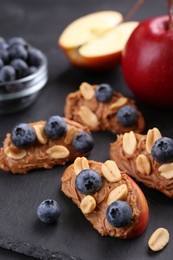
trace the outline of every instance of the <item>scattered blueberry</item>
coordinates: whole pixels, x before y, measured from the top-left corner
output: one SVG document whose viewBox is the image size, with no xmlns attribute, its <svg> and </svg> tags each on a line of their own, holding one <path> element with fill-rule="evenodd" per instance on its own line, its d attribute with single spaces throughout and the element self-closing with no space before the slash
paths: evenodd
<svg viewBox="0 0 173 260">
<path fill-rule="evenodd" d="M 0 81 L 3 82 L 7 82 L 12 81 L 16 79 L 16 74 L 15 70 L 12 66 L 8 65 L 7 65 L 3 67 L 2 68 L 0 71 Z"/>
<path fill-rule="evenodd" d="M 4 65 L 4 63 L 2 59 L 0 59 L 0 71 L 1 69 Z"/>
<path fill-rule="evenodd" d="M 21 45 L 16 45 L 12 46 L 9 50 L 9 55 L 11 59 L 20 59 L 27 60 L 28 54 L 27 50 Z"/>
<path fill-rule="evenodd" d="M 129 224 L 132 218 L 132 210 L 130 206 L 127 202 L 118 200 L 112 203 L 111 203 L 107 209 L 106 216 L 107 220 L 112 226 L 117 227 L 123 227 Z"/>
<path fill-rule="evenodd" d="M 36 139 L 36 135 L 34 129 L 32 127 L 25 123 L 22 123 L 14 127 L 11 134 L 11 138 L 14 145 L 20 148 L 25 148 L 33 145 Z"/>
<path fill-rule="evenodd" d="M 58 116 L 54 116 L 50 117 L 47 121 L 45 125 L 45 132 L 50 138 L 55 139 L 61 138 L 66 132 L 67 131 L 67 127 L 66 123 L 62 117 Z"/>
<path fill-rule="evenodd" d="M 41 65 L 43 61 L 42 54 L 39 50 L 34 48 L 30 48 L 29 50 L 28 48 L 28 61 L 31 66 L 35 66 L 37 67 Z"/>
<path fill-rule="evenodd" d="M 106 84 L 101 84 L 99 85 L 98 85 L 95 91 L 95 95 L 97 100 L 100 102 L 105 103 L 110 101 L 112 97 L 113 93 L 113 90 L 110 85 Z"/>
<path fill-rule="evenodd" d="M 27 71 L 27 75 L 31 75 L 35 73 L 38 69 L 38 68 L 34 66 L 29 66 L 31 67 L 28 67 Z"/>
<path fill-rule="evenodd" d="M 160 163 L 167 163 L 173 161 L 173 139 L 166 137 L 161 137 L 155 142 L 151 150 L 151 153 L 154 159 L 155 160 Z"/>
<path fill-rule="evenodd" d="M 132 126 L 136 124 L 138 120 L 138 113 L 136 109 L 132 106 L 131 105 L 127 105 L 122 107 L 118 110 L 117 115 L 117 119 L 120 125 L 121 124 L 123 126 L 128 126 L 126 127 Z"/>
<path fill-rule="evenodd" d="M 15 69 L 16 73 L 17 80 L 18 79 L 22 78 L 28 75 L 27 72 L 28 74 L 28 66 L 26 62 L 24 60 L 20 59 L 16 59 L 12 60 L 10 64 L 11 64 L 11 66 Z"/>
<path fill-rule="evenodd" d="M 87 195 L 89 194 L 93 194 L 97 192 L 100 188 L 102 184 L 102 179 L 100 175 L 95 171 L 91 169 L 87 169 L 83 170 L 77 175 L 75 183 L 77 190 L 83 194 Z"/>
<path fill-rule="evenodd" d="M 91 135 L 92 134 L 90 134 L 86 132 L 82 132 L 78 134 L 77 134 L 75 138 L 73 140 L 72 144 L 75 149 L 80 153 L 84 154 L 89 152 L 93 147 L 94 145 L 94 141 Z"/>
<path fill-rule="evenodd" d="M 37 211 L 37 215 L 40 221 L 45 223 L 48 224 L 54 223 L 57 222 L 58 218 L 60 217 L 61 211 L 60 207 L 57 201 L 50 199 L 46 199 L 48 200 L 45 200 L 38 206 Z"/>
<path fill-rule="evenodd" d="M 15 45 L 22 45 L 26 47 L 28 45 L 25 40 L 21 37 L 13 37 L 9 39 L 8 42 L 9 46 L 11 47 Z"/>
</svg>

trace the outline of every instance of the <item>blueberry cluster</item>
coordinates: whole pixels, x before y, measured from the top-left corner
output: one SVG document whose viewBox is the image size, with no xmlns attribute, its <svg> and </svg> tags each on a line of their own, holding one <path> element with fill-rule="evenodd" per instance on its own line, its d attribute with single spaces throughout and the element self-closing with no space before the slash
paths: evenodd
<svg viewBox="0 0 173 260">
<path fill-rule="evenodd" d="M 42 54 L 39 50 L 34 48 L 23 39 L 24 38 L 18 37 L 16 37 L 10 38 L 7 42 L 4 38 L 0 37 L 0 83 L 3 83 L 12 81 L 23 78 L 32 74 L 36 72 L 39 67 L 42 63 Z"/>
<path fill-rule="evenodd" d="M 20 148 L 26 148 L 31 146 L 35 143 L 36 137 L 36 135 L 33 127 L 25 123 L 21 123 L 13 128 L 11 135 L 11 139 L 14 145 Z M 44 130 L 47 136 L 52 139 L 58 139 L 62 137 L 67 131 L 67 125 L 63 118 L 57 115 L 50 117 L 45 124 L 45 126 Z M 88 152 L 92 149 L 94 145 L 94 141 L 92 137 L 89 133 L 85 132 L 81 132 L 77 134 L 73 140 L 72 145 L 77 151 L 84 154 Z"/>
</svg>

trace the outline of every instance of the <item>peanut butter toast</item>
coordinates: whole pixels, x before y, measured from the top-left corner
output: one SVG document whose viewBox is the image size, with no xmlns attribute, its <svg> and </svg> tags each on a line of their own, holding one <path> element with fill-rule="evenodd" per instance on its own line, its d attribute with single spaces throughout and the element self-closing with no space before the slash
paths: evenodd
<svg viewBox="0 0 173 260">
<path fill-rule="evenodd" d="M 122 134 L 117 136 L 117 140 L 110 145 L 110 158 L 115 161 L 119 168 L 124 171 L 129 175 L 133 177 L 147 186 L 155 189 L 163 193 L 169 197 L 173 199 L 173 141 L 171 138 L 163 137 L 160 132 L 157 128 L 152 128 L 154 129 L 149 129 L 146 135 L 138 134 L 133 132 Z"/>
<path fill-rule="evenodd" d="M 75 92 L 69 94 L 66 99 L 65 107 L 64 112 L 66 117 L 72 120 L 74 120 L 89 127 L 91 131 L 97 131 L 106 130 L 110 131 L 114 133 L 121 133 L 128 132 L 132 130 L 136 132 L 143 132 L 145 125 L 144 117 L 137 107 L 134 100 L 124 96 L 120 93 L 116 92 L 107 84 L 93 85 L 83 82 L 80 86 L 79 90 Z"/>
<path fill-rule="evenodd" d="M 40 121 L 28 124 L 24 123 L 18 125 L 13 128 L 12 132 L 7 134 L 2 147 L 0 151 L 0 169 L 9 172 L 22 174 L 27 172 L 32 169 L 39 168 L 50 168 L 57 164 L 62 165 L 70 161 L 74 161 L 75 158 L 79 156 L 88 154 L 93 147 L 94 143 L 93 139 L 89 132 L 88 128 L 81 125 L 71 120 L 57 116 L 52 116 L 46 121 Z"/>
<path fill-rule="evenodd" d="M 65 171 L 61 179 L 62 181 L 62 190 L 65 195 L 73 200 L 73 201 L 80 209 L 89 222 L 90 221 L 94 228 L 103 236 L 109 236 L 123 238 L 123 239 L 137 237 L 143 233 L 148 223 L 148 205 L 144 195 L 135 182 L 127 175 L 122 171 L 120 171 L 114 161 L 108 160 L 104 163 L 88 160 L 84 157 L 75 158 L 74 164 L 70 165 Z"/>
</svg>

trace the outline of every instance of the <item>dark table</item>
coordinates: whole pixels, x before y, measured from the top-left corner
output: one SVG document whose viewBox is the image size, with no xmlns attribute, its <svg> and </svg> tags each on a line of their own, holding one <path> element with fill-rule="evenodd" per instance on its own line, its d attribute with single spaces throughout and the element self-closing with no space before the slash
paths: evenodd
<svg viewBox="0 0 173 260">
<path fill-rule="evenodd" d="M 70 255 L 86 260 L 120 259 L 142 259 L 172 260 L 173 245 L 172 241 L 173 233 L 172 217 L 173 213 L 172 200 L 156 191 L 151 190 L 139 184 L 147 198 L 150 210 L 150 217 L 147 229 L 141 237 L 133 240 L 127 241 L 106 237 L 101 237 L 92 227 L 73 203 L 63 195 L 60 189 L 60 179 L 65 167 L 56 167 L 50 170 L 41 170 L 33 171 L 24 176 L 8 174 L 0 171 L 0 238 L 16 240 L 53 251 L 58 250 L 62 252 L 61 259 L 71 259 Z M 49 66 L 49 79 L 47 84 L 36 101 L 31 107 L 13 115 L 0 115 L 0 139 L 2 143 L 6 133 L 10 131 L 14 125 L 20 122 L 30 122 L 40 120 L 45 120 L 50 116 L 56 114 L 63 115 L 63 105 L 67 94 L 78 89 L 81 82 L 86 81 L 92 84 L 107 82 L 117 91 L 121 91 L 125 96 L 134 97 L 124 82 L 120 65 L 112 71 L 103 73 L 97 73 L 80 70 L 71 66 L 57 45 L 57 39 L 62 31 L 70 22 L 79 17 L 92 12 L 104 10 L 117 10 L 125 14 L 136 1 L 128 0 L 115 1 L 95 0 L 84 1 L 78 0 L 32 0 L 28 1 L 18 0 L 1 0 L 0 7 L 0 33 L 3 37 L 22 36 L 34 46 L 42 50 L 47 55 Z M 158 110 L 148 107 L 137 100 L 138 105 L 146 119 L 146 129 L 157 126 L 165 136 L 173 137 L 173 111 Z M 47 226 L 37 220 L 36 211 L 37 207 L 41 201 L 48 198 L 59 200 L 62 212 L 59 222 L 55 225 Z M 95 147 L 88 158 L 104 162 L 109 156 L 109 143 L 114 141 L 115 137 L 110 133 L 94 133 Z M 153 253 L 148 249 L 147 242 L 152 232 L 161 225 L 170 231 L 170 242 L 166 248 L 159 253 Z M 160 0 L 147 0 L 133 18 L 140 21 L 146 18 L 166 13 L 166 1 Z M 4 249 L 0 249 L 0 259 L 17 260 L 33 259 L 30 257 L 15 253 Z"/>
</svg>

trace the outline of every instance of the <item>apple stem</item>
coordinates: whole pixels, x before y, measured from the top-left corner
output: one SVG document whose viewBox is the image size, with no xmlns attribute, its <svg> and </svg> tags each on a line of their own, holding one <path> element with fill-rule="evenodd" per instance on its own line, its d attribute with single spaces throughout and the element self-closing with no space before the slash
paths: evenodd
<svg viewBox="0 0 173 260">
<path fill-rule="evenodd" d="M 137 0 L 130 10 L 129 10 L 127 14 L 124 18 L 123 21 L 127 21 L 134 15 L 144 2 L 146 0 Z"/>
<path fill-rule="evenodd" d="M 167 0 L 168 4 L 168 9 L 169 21 L 169 25 L 168 29 L 171 30 L 173 29 L 173 0 Z"/>
</svg>

